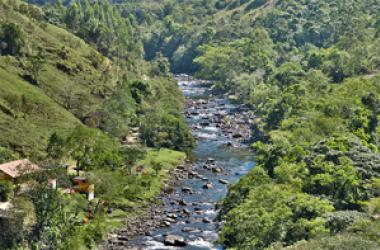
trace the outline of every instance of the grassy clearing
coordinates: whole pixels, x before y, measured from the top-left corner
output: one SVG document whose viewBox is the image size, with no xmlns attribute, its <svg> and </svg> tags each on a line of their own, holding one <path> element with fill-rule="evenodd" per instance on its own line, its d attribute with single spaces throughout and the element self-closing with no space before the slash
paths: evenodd
<svg viewBox="0 0 380 250">
<path fill-rule="evenodd" d="M 84 198 L 84 196 L 78 197 L 78 195 L 70 196 L 69 207 L 73 211 L 81 207 L 82 211 L 78 216 L 79 220 L 84 219 L 86 215 L 85 210 L 89 207 L 100 207 L 95 217 L 89 224 L 85 224 L 78 228 L 78 235 L 69 239 L 71 248 L 79 249 L 83 246 L 90 248 L 91 245 L 95 245 L 102 239 L 112 230 L 123 226 L 123 222 L 125 218 L 135 216 L 144 213 L 146 208 L 159 193 L 163 186 L 164 179 L 170 179 L 169 173 L 179 164 L 184 161 L 185 157 L 184 153 L 167 149 L 156 150 L 152 149 L 148 149 L 145 158 L 137 163 L 132 170 L 121 170 L 117 171 L 105 170 L 96 170 L 85 173 L 95 185 L 95 189 L 96 199 L 88 203 Z M 105 213 L 108 208 L 112 208 L 112 213 L 109 214 Z M 156 173 L 155 168 L 159 163 L 161 167 Z M 107 204 L 100 206 L 98 204 Z M 136 170 L 141 168 L 141 171 Z"/>
</svg>

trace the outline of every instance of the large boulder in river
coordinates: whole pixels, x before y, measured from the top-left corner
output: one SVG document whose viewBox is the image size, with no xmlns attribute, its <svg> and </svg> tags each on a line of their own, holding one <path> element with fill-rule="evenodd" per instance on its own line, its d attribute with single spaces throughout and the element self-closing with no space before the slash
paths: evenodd
<svg viewBox="0 0 380 250">
<path fill-rule="evenodd" d="M 187 243 L 183 237 L 175 235 L 167 235 L 164 240 L 164 244 L 167 246 L 175 246 L 182 247 L 187 245 Z"/>
</svg>

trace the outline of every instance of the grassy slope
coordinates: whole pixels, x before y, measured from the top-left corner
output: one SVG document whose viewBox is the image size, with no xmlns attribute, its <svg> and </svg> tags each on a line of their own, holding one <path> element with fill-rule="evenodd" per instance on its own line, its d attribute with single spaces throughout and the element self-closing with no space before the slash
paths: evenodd
<svg viewBox="0 0 380 250">
<path fill-rule="evenodd" d="M 36 148 L 40 148 L 45 142 L 52 131 L 57 130 L 64 132 L 70 130 L 80 123 L 74 116 L 59 105 L 37 88 L 23 81 L 17 77 L 1 68 L 0 70 L 0 100 L 3 104 L 11 109 L 14 116 L 0 111 L 0 125 L 2 132 L 0 135 L 1 144 L 5 145 L 10 144 L 18 151 L 33 152 Z M 18 106 L 16 102 L 20 103 Z"/>
<path fill-rule="evenodd" d="M 102 80 L 102 75 L 108 60 L 101 56 L 104 64 L 95 69 L 90 60 L 91 56 L 99 54 L 82 40 L 61 28 L 48 24 L 43 24 L 0 4 L 0 21 L 16 22 L 26 34 L 30 54 L 36 54 L 38 49 L 42 47 L 46 60 L 39 76 L 39 86 L 33 86 L 21 77 L 25 72 L 22 66 L 29 63 L 27 57 L 20 60 L 10 56 L 0 56 L 0 104 L 5 107 L 0 112 L 0 123 L 4 133 L 0 133 L 0 146 L 11 146 L 17 151 L 28 156 L 44 148 L 48 136 L 55 130 L 64 133 L 80 123 L 80 122 L 73 114 L 79 117 L 97 109 L 105 101 L 98 93 L 105 92 L 116 84 L 114 79 Z M 66 73 L 56 67 L 58 62 L 72 69 L 72 73 Z M 65 110 L 65 100 L 69 95 L 73 103 L 71 109 Z M 68 53 L 68 58 L 63 60 L 58 55 L 63 47 Z M 8 109 L 14 116 L 4 113 Z"/>
</svg>

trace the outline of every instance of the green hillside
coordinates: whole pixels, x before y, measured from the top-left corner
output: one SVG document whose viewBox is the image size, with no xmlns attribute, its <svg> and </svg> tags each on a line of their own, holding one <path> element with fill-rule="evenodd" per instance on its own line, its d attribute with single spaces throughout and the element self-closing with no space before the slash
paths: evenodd
<svg viewBox="0 0 380 250">
<path fill-rule="evenodd" d="M 39 89 L 33 86 L 7 71 L 0 69 L 1 78 L 0 83 L 2 91 L 1 94 L 1 107 L 0 120 L 2 132 L 0 138 L 3 146 L 9 146 L 19 152 L 27 152 L 32 153 L 37 152 L 42 149 L 53 131 L 61 131 L 68 134 L 75 126 L 80 124 L 79 120 L 75 118 L 72 114 L 63 108 Z"/>
<path fill-rule="evenodd" d="M 0 146 L 8 147 L 24 156 L 41 156 L 46 147 L 49 136 L 54 132 L 66 134 L 74 127 L 81 123 L 91 127 L 96 127 L 118 138 L 127 135 L 131 126 L 144 125 L 143 121 L 146 114 L 150 115 L 151 109 L 160 109 L 158 116 L 171 116 L 179 122 L 183 122 L 180 115 L 182 98 L 178 90 L 172 86 L 176 85 L 169 75 L 158 76 L 154 63 L 144 62 L 142 58 L 132 52 L 127 56 L 131 59 L 126 61 L 110 53 L 111 59 L 106 57 L 97 51 L 98 46 L 88 44 L 84 41 L 63 28 L 51 24 L 46 21 L 44 12 L 39 8 L 17 2 L 14 6 L 2 3 L 0 7 L 0 23 L 5 28 L 13 25 L 18 32 L 20 47 L 18 52 L 10 53 L 5 48 L 0 59 L 1 75 L 0 82 L 4 90 L 1 94 L 1 105 L 2 127 L 9 132 L 1 134 Z M 145 88 L 150 93 L 137 93 L 139 84 Z M 155 143 L 154 138 L 150 146 Z"/>
<path fill-rule="evenodd" d="M 26 41 L 25 48 L 25 56 L 20 58 L 9 54 L 0 58 L 1 70 L 1 102 L 3 107 L 1 115 L 1 124 L 8 133 L 1 133 L 1 146 L 9 146 L 16 151 L 22 154 L 38 153 L 40 150 L 44 150 L 49 137 L 54 131 L 67 133 L 81 123 L 79 119 L 87 112 L 95 111 L 105 100 L 95 93 L 97 88 L 107 88 L 111 91 L 115 84 L 110 81 L 106 82 L 101 80 L 102 70 L 95 68 L 90 60 L 94 55 L 98 55 L 101 60 L 106 60 L 82 40 L 63 29 L 46 23 L 42 23 L 32 18 L 22 14 L 6 5 L 0 5 L 0 23 L 16 23 L 21 30 L 23 36 Z M 38 74 L 38 84 L 29 79 L 22 77 L 29 74 L 28 65 L 35 63 L 31 58 L 38 53 L 43 53 L 44 61 Z"/>
<path fill-rule="evenodd" d="M 22 158 L 28 158 L 45 170 L 35 174 L 23 176 L 14 181 L 0 180 L 0 203 L 9 202 L 13 206 L 0 216 L 0 249 L 93 249 L 105 238 L 110 231 L 123 225 L 123 220 L 127 217 L 146 213 L 145 209 L 159 193 L 174 168 L 184 160 L 194 143 L 190 133 L 182 118 L 183 97 L 168 69 L 168 62 L 164 57 L 158 57 L 152 62 L 144 61 L 143 49 L 135 27 L 107 2 L 98 2 L 90 6 L 98 7 L 91 23 L 75 23 L 76 17 L 74 8 L 57 5 L 43 8 L 17 1 L 0 1 L 0 164 Z M 81 175 L 92 184 L 96 185 L 96 198 L 92 201 L 86 200 L 89 189 L 81 190 L 73 180 L 76 175 Z M 143 167 L 144 175 L 131 173 L 136 166 Z M 122 145 L 132 133 L 136 138 L 136 142 Z M 52 189 L 47 182 L 52 179 L 57 179 L 57 189 Z M 28 188 L 20 191 L 25 182 Z M 81 14 L 82 21 L 89 19 Z M 115 211 L 111 215 L 107 210 Z"/>
</svg>

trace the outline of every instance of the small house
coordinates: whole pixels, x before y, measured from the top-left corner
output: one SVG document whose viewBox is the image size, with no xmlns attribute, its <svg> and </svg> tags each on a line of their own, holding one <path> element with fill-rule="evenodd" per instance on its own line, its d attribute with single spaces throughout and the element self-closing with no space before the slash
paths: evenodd
<svg viewBox="0 0 380 250">
<path fill-rule="evenodd" d="M 27 159 L 21 159 L 23 160 L 18 160 L 2 164 L 0 164 L 0 180 L 9 180 L 14 182 L 15 184 L 20 178 L 20 177 L 34 173 L 42 170 L 41 168 Z"/>
<path fill-rule="evenodd" d="M 90 184 L 87 178 L 83 176 L 78 176 L 72 179 L 73 183 L 75 184 L 74 189 L 75 192 L 84 193 L 88 195 L 88 200 L 90 201 L 94 199 L 95 197 L 95 186 L 94 184 Z"/>
<path fill-rule="evenodd" d="M 89 190 L 90 183 L 89 183 L 87 178 L 83 176 L 77 176 L 72 179 L 73 184 L 75 185 L 74 188 L 75 191 L 81 193 L 88 193 L 88 188 Z"/>
</svg>

